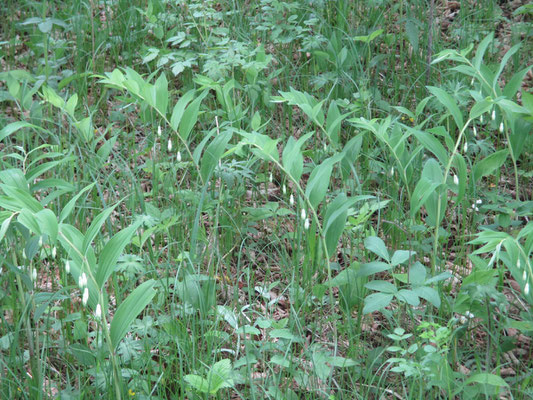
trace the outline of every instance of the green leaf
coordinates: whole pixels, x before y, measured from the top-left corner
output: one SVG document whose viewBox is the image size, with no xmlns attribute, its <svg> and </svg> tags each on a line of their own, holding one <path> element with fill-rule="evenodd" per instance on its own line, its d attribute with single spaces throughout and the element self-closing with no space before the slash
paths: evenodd
<svg viewBox="0 0 533 400">
<path fill-rule="evenodd" d="M 327 357 L 327 362 L 334 367 L 341 368 L 351 367 L 354 366 L 359 365 L 359 363 L 352 359 L 342 357 L 338 356 L 331 356 Z"/>
<path fill-rule="evenodd" d="M 168 82 L 164 73 L 164 71 L 157 80 L 154 85 L 155 95 L 156 100 L 155 103 L 155 107 L 161 115 L 166 116 L 167 109 L 168 105 Z"/>
<path fill-rule="evenodd" d="M 344 230 L 346 222 L 349 207 L 357 200 L 356 198 L 348 199 L 344 193 L 341 193 L 327 206 L 324 225 L 324 233 L 326 241 L 327 251 L 330 257 L 334 254 L 338 241 Z"/>
<path fill-rule="evenodd" d="M 314 168 L 309 178 L 306 189 L 306 196 L 308 197 L 312 207 L 316 209 L 325 196 L 329 187 L 331 173 L 333 169 L 333 165 L 342 159 L 344 155 L 343 153 L 337 153 L 336 155 L 325 160 L 318 166 Z"/>
<path fill-rule="evenodd" d="M 408 127 L 407 129 L 421 142 L 424 147 L 435 155 L 442 165 L 446 165 L 448 161 L 448 154 L 446 150 L 442 144 L 433 136 L 429 133 Z"/>
<path fill-rule="evenodd" d="M 466 384 L 474 383 L 487 384 L 494 386 L 501 387 L 507 387 L 509 386 L 505 380 L 499 376 L 493 374 L 487 373 L 477 373 L 466 380 Z"/>
<path fill-rule="evenodd" d="M 398 292 L 396 286 L 391 283 L 387 281 L 379 280 L 375 280 L 369 282 L 364 285 L 367 289 L 372 290 L 373 290 L 385 293 L 394 294 Z"/>
<path fill-rule="evenodd" d="M 34 213 L 39 211 L 43 209 L 43 206 L 29 194 L 27 190 L 23 190 L 19 188 L 10 186 L 4 184 L 0 184 L 0 189 L 2 189 L 7 196 L 0 196 L 0 206 L 12 211 L 18 211 L 23 208 L 26 208 Z"/>
<path fill-rule="evenodd" d="M 396 295 L 396 298 L 405 302 L 412 306 L 418 306 L 420 303 L 419 297 L 415 291 L 405 289 L 401 289 Z"/>
<path fill-rule="evenodd" d="M 374 236 L 370 236 L 372 237 L 367 237 L 364 241 L 364 245 L 367 250 L 371 251 L 388 262 L 390 262 L 390 256 L 385 244 L 381 238 Z"/>
<path fill-rule="evenodd" d="M 383 33 L 383 29 L 379 29 L 366 36 L 354 36 L 352 39 L 355 41 L 360 41 L 365 43 L 369 43 Z"/>
<path fill-rule="evenodd" d="M 38 235 L 40 235 L 40 227 L 39 222 L 35 216 L 34 213 L 27 209 L 21 209 L 17 219 L 17 223 L 18 222 L 24 226 L 32 232 Z"/>
<path fill-rule="evenodd" d="M 17 121 L 7 125 L 1 130 L 0 131 L 0 141 L 17 131 L 23 128 L 30 128 L 43 131 L 46 132 L 46 130 L 40 127 L 24 121 Z"/>
<path fill-rule="evenodd" d="M 194 98 L 196 91 L 195 89 L 191 89 L 186 93 L 177 101 L 175 105 L 171 116 L 170 123 L 171 128 L 175 131 L 177 130 L 183 116 L 186 107 Z"/>
<path fill-rule="evenodd" d="M 414 51 L 416 52 L 418 51 L 419 41 L 419 30 L 417 24 L 411 19 L 407 19 L 405 23 L 405 29 L 406 35 Z"/>
<path fill-rule="evenodd" d="M 195 389 L 200 392 L 203 393 L 209 393 L 209 385 L 208 381 L 204 378 L 197 375 L 189 374 L 184 377 L 185 381 Z"/>
<path fill-rule="evenodd" d="M 393 267 L 390 264 L 378 261 L 362 264 L 360 268 L 357 272 L 357 276 L 362 277 L 370 276 L 371 275 L 391 269 Z"/>
<path fill-rule="evenodd" d="M 186 142 L 190 134 L 198 119 L 200 106 L 203 100 L 207 95 L 209 91 L 205 90 L 186 108 L 182 115 L 179 119 L 179 124 L 178 133 L 183 140 Z M 178 119 L 179 113 L 175 119 L 174 124 Z M 173 114 L 174 117 L 174 111 Z"/>
<path fill-rule="evenodd" d="M 103 210 L 100 214 L 95 217 L 86 232 L 82 248 L 82 254 L 85 254 L 87 250 L 96 236 L 99 232 L 102 226 L 113 211 L 120 203 L 114 205 Z"/>
<path fill-rule="evenodd" d="M 402 250 L 396 250 L 393 255 L 391 259 L 391 265 L 393 266 L 397 266 L 401 264 L 406 262 L 411 256 L 415 254 L 415 252 L 414 251 Z"/>
<path fill-rule="evenodd" d="M 0 242 L 1 242 L 5 235 L 13 218 L 16 214 L 14 213 L 13 212 L 10 216 L 3 220 L 1 225 L 0 228 Z"/>
<path fill-rule="evenodd" d="M 207 147 L 203 155 L 201 162 L 200 170 L 203 181 L 206 182 L 215 169 L 221 157 L 224 152 L 227 145 L 232 136 L 231 132 L 225 132 L 216 136 L 213 140 Z"/>
<path fill-rule="evenodd" d="M 282 162 L 284 167 L 292 178 L 296 181 L 300 180 L 303 170 L 303 156 L 301 150 L 302 145 L 313 135 L 312 131 L 296 140 L 292 137 L 289 138 L 286 144 L 282 154 Z"/>
<path fill-rule="evenodd" d="M 442 89 L 438 87 L 428 86 L 428 90 L 446 107 L 454 119 L 456 124 L 459 129 L 462 129 L 464 125 L 463 118 L 462 114 L 457 104 L 451 95 Z"/>
<path fill-rule="evenodd" d="M 81 197 L 84 193 L 93 188 L 96 183 L 97 182 L 94 182 L 81 189 L 79 193 L 74 196 L 64 207 L 61 212 L 59 220 L 62 222 L 69 216 L 73 209 L 77 200 Z"/>
<path fill-rule="evenodd" d="M 142 220 L 139 219 L 131 225 L 114 235 L 106 244 L 102 250 L 99 258 L 98 269 L 96 273 L 96 283 L 101 290 L 102 290 L 107 280 L 114 270 L 116 266 L 118 259 L 126 245 L 130 243 L 131 239 L 138 227 L 142 224 Z"/>
<path fill-rule="evenodd" d="M 500 168 L 508 157 L 508 149 L 504 149 L 493 153 L 481 160 L 476 163 L 473 168 L 473 177 L 475 183 L 484 176 L 488 176 L 494 171 Z"/>
<path fill-rule="evenodd" d="M 446 198 L 446 192 L 439 189 L 443 180 L 442 168 L 435 159 L 429 159 L 425 164 L 422 173 L 421 180 L 428 180 L 435 185 L 437 185 L 434 192 L 431 192 L 424 203 L 428 216 L 426 222 L 431 226 L 435 226 L 439 224 L 444 216 L 447 203 Z M 439 208 L 438 201 L 440 196 L 442 197 L 440 206 Z"/>
<path fill-rule="evenodd" d="M 0 171 L 0 181 L 5 184 L 9 186 L 18 188 L 25 192 L 29 193 L 29 187 L 26 178 L 21 170 L 17 168 L 11 168 Z"/>
<path fill-rule="evenodd" d="M 456 169 L 459 182 L 458 187 L 458 192 L 457 197 L 455 200 L 458 204 L 462 200 L 466 192 L 467 180 L 468 180 L 467 173 L 467 167 L 466 162 L 463 156 L 459 153 L 455 153 L 453 165 Z"/>
<path fill-rule="evenodd" d="M 230 377 L 232 373 L 232 365 L 230 359 L 224 359 L 215 363 L 210 370 L 207 376 L 207 380 L 209 384 L 209 393 L 213 395 L 217 393 L 221 388 L 229 387 L 233 386 L 233 381 Z"/>
<path fill-rule="evenodd" d="M 531 65 L 514 74 L 510 80 L 507 83 L 503 91 L 503 95 L 509 99 L 515 98 L 514 97 L 520 88 L 523 80 L 526 75 L 533 67 L 533 65 Z M 522 96 L 522 101 L 524 96 L 525 91 Z"/>
<path fill-rule="evenodd" d="M 435 307 L 438 308 L 440 307 L 441 303 L 440 297 L 438 291 L 433 288 L 426 286 L 421 286 L 414 289 L 413 289 L 416 294 L 421 298 L 427 301 Z"/>
<path fill-rule="evenodd" d="M 479 45 L 477 49 L 476 54 L 473 60 L 473 64 L 476 69 L 479 70 L 485 53 L 488 47 L 493 41 L 494 33 L 491 33 L 485 37 Z"/>
<path fill-rule="evenodd" d="M 469 114 L 469 118 L 473 120 L 477 118 L 483 114 L 490 111 L 493 107 L 493 103 L 492 99 L 488 98 L 486 98 L 482 100 L 475 103 L 472 107 Z"/>
<path fill-rule="evenodd" d="M 514 54 L 518 51 L 521 46 L 521 43 L 517 43 L 507 51 L 500 61 L 500 64 L 498 70 L 494 76 L 492 84 L 493 89 L 499 88 L 498 83 L 499 78 L 505 67 L 510 58 Z"/>
<path fill-rule="evenodd" d="M 434 192 L 439 185 L 439 183 L 434 182 L 428 179 L 421 178 L 417 184 L 413 192 L 412 197 L 410 203 L 410 214 L 412 219 L 427 200 Z"/>
<path fill-rule="evenodd" d="M 57 218 L 53 211 L 49 209 L 44 209 L 34 214 L 40 226 L 40 232 L 46 234 L 50 238 L 50 242 L 53 246 L 56 242 L 58 233 L 58 225 Z"/>
<path fill-rule="evenodd" d="M 420 285 L 424 283 L 426 279 L 427 272 L 425 267 L 419 262 L 417 260 L 409 269 L 408 275 L 409 279 L 409 283 L 416 286 L 416 285 Z"/>
<path fill-rule="evenodd" d="M 347 116 L 345 115 L 341 115 L 336 102 L 332 101 L 330 104 L 328 111 L 326 123 L 326 131 L 330 141 L 336 145 L 339 143 L 339 135 L 343 119 Z"/>
<path fill-rule="evenodd" d="M 111 342 L 114 349 L 116 349 L 119 343 L 128 331 L 132 323 L 135 319 L 150 302 L 154 296 L 156 292 L 153 288 L 156 282 L 153 280 L 148 280 L 137 287 L 118 307 L 111 323 L 110 332 Z"/>
<path fill-rule="evenodd" d="M 363 313 L 366 314 L 374 312 L 384 308 L 389 305 L 393 298 L 392 294 L 383 293 L 374 293 L 366 297 L 364 302 L 365 304 L 363 309 Z"/>
</svg>

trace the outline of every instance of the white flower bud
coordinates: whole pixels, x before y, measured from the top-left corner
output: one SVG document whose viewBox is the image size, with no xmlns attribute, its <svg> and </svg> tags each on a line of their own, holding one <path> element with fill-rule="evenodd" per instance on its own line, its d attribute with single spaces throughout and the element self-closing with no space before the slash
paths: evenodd
<svg viewBox="0 0 533 400">
<path fill-rule="evenodd" d="M 465 153 L 467 153 L 468 149 L 468 143 L 465 141 L 463 149 L 464 154 Z"/>
<path fill-rule="evenodd" d="M 96 307 L 95 313 L 95 317 L 96 319 L 100 319 L 102 314 L 101 309 L 101 307 L 99 303 L 98 303 Z"/>
<path fill-rule="evenodd" d="M 86 306 L 89 298 L 89 292 L 87 287 L 86 286 L 83 292 L 82 302 L 83 306 Z"/>
<path fill-rule="evenodd" d="M 326 143 L 323 143 L 323 150 L 326 151 L 327 151 L 327 148 Z"/>
<path fill-rule="evenodd" d="M 476 204 L 482 204 L 482 200 L 481 199 L 477 199 L 479 200 L 476 200 Z"/>
<path fill-rule="evenodd" d="M 37 277 L 37 271 L 36 269 L 32 269 L 32 277 L 31 275 L 32 281 L 36 281 Z"/>
<path fill-rule="evenodd" d="M 80 276 L 78 282 L 78 286 L 79 284 L 80 289 L 86 286 L 87 286 L 87 277 L 85 273 L 83 272 Z"/>
<path fill-rule="evenodd" d="M 459 180 L 458 176 L 454 174 L 453 176 L 453 180 L 455 185 L 459 185 Z"/>
<path fill-rule="evenodd" d="M 469 311 L 468 310 L 465 314 L 466 317 L 470 319 L 473 319 L 474 318 L 474 314 Z"/>
<path fill-rule="evenodd" d="M 462 325 L 466 324 L 467 320 L 467 318 L 465 316 L 461 316 L 459 320 L 461 324 L 464 324 Z"/>
<path fill-rule="evenodd" d="M 70 263 L 67 259 L 67 261 L 65 265 L 65 269 L 67 273 L 70 273 Z"/>
<path fill-rule="evenodd" d="M 290 205 L 293 206 L 294 204 L 294 198 L 293 194 L 291 194 L 289 200 Z"/>
<path fill-rule="evenodd" d="M 390 171 L 390 175 L 393 176 L 394 174 L 394 167 L 391 167 Z"/>
<path fill-rule="evenodd" d="M 23 249 L 22 254 L 23 259 L 26 259 L 27 258 L 26 254 L 25 249 Z"/>
<path fill-rule="evenodd" d="M 491 115 L 491 119 L 494 121 L 496 117 L 496 114 L 495 109 L 493 109 Z"/>
<path fill-rule="evenodd" d="M 499 132 L 502 133 L 504 132 L 504 125 L 503 120 L 500 124 L 499 128 Z"/>
<path fill-rule="evenodd" d="M 471 82 L 471 86 L 475 85 L 474 84 L 474 77 L 472 77 Z"/>
<path fill-rule="evenodd" d="M 304 222 L 304 229 L 307 230 L 309 229 L 310 223 L 309 218 L 306 218 Z"/>
<path fill-rule="evenodd" d="M 517 261 L 517 268 L 520 269 L 521 267 L 521 262 L 519 258 Z"/>
<path fill-rule="evenodd" d="M 53 256 L 51 257 L 55 259 L 57 254 L 57 250 L 55 246 L 52 249 L 51 255 Z"/>
<path fill-rule="evenodd" d="M 170 137 L 168 140 L 168 142 L 167 146 L 168 152 L 171 152 L 172 148 L 172 141 Z"/>
<path fill-rule="evenodd" d="M 179 150 L 177 153 L 176 160 L 177 158 L 177 162 L 181 162 L 182 158 L 181 156 L 181 152 Z"/>
<path fill-rule="evenodd" d="M 524 270 L 522 276 L 522 278 L 525 282 L 527 279 L 527 275 L 526 270 Z"/>
<path fill-rule="evenodd" d="M 286 186 L 287 185 L 283 184 L 282 188 L 282 192 L 285 196 L 286 192 Z"/>
<path fill-rule="evenodd" d="M 39 237 L 39 243 L 38 241 L 39 247 L 42 247 L 43 243 L 42 237 L 43 236 Z"/>
<path fill-rule="evenodd" d="M 526 284 L 524 288 L 524 294 L 527 295 L 529 294 L 529 282 L 527 283 Z"/>
<path fill-rule="evenodd" d="M 483 124 L 484 123 L 484 119 L 482 114 L 480 117 L 480 123 Z"/>
<path fill-rule="evenodd" d="M 475 125 L 473 127 L 473 133 L 476 138 L 477 136 L 477 129 Z"/>
<path fill-rule="evenodd" d="M 301 213 L 301 219 L 304 220 L 306 219 L 306 213 L 305 209 L 302 208 Z"/>
<path fill-rule="evenodd" d="M 272 183 L 273 181 L 273 177 L 272 172 L 270 172 L 269 177 L 269 182 Z"/>
<path fill-rule="evenodd" d="M 161 127 L 159 124 L 157 130 L 157 135 L 160 137 L 162 133 Z"/>
</svg>

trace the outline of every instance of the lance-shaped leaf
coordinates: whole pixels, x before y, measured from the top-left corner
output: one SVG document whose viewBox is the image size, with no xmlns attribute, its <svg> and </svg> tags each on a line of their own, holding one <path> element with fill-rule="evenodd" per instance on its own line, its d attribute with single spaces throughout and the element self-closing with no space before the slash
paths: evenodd
<svg viewBox="0 0 533 400">
<path fill-rule="evenodd" d="M 114 235 L 106 244 L 102 250 L 99 257 L 98 269 L 96 273 L 96 282 L 100 289 L 102 289 L 105 283 L 114 270 L 119 257 L 122 253 L 125 247 L 130 243 L 131 239 L 138 227 L 142 224 L 142 220 L 138 218 L 133 224 Z"/>
<path fill-rule="evenodd" d="M 179 121 L 178 133 L 183 140 L 186 142 L 190 134 L 198 119 L 200 106 L 203 99 L 207 96 L 208 92 L 206 89 L 204 92 L 193 101 L 188 106 L 183 113 Z M 177 117 L 175 117 L 174 124 L 177 120 Z"/>
<path fill-rule="evenodd" d="M 151 301 L 155 294 L 154 286 L 156 282 L 153 280 L 149 280 L 140 285 L 121 303 L 116 311 L 111 323 L 110 332 L 112 347 L 116 349 L 120 341 L 127 333 L 132 323 L 135 319 Z"/>
<path fill-rule="evenodd" d="M 357 198 L 353 198 L 349 199 L 344 193 L 341 193 L 329 204 L 326 211 L 324 227 L 324 231 L 327 249 L 329 255 L 332 256 L 336 248 L 338 241 L 344 230 L 346 222 L 348 209 L 352 204 L 358 200 Z"/>
<path fill-rule="evenodd" d="M 171 117 L 170 124 L 173 130 L 175 131 L 177 130 L 183 116 L 186 107 L 194 98 L 196 91 L 195 89 L 191 89 L 180 98 L 176 103 L 173 110 Z"/>
<path fill-rule="evenodd" d="M 336 155 L 325 160 L 319 166 L 315 167 L 310 176 L 306 189 L 306 196 L 308 197 L 312 207 L 316 209 L 318 205 L 324 198 L 328 190 L 330 179 L 334 164 L 341 160 L 344 156 L 344 153 L 337 153 Z"/>
<path fill-rule="evenodd" d="M 81 250 L 84 255 L 88 248 L 100 230 L 102 226 L 113 211 L 120 203 L 114 205 L 105 209 L 99 214 L 95 217 L 86 232 Z"/>
<path fill-rule="evenodd" d="M 451 95 L 442 89 L 438 87 L 428 86 L 428 90 L 446 107 L 454 119 L 456 124 L 459 129 L 462 129 L 464 124 L 462 114 L 457 104 Z"/>
<path fill-rule="evenodd" d="M 299 181 L 301 177 L 303 170 L 303 156 L 301 150 L 302 145 L 313 135 L 313 131 L 296 140 L 292 137 L 289 138 L 285 147 L 282 155 L 282 159 L 283 165 L 287 171 L 292 177 L 295 181 Z"/>
<path fill-rule="evenodd" d="M 494 171 L 500 168 L 508 157 L 508 149 L 504 149 L 493 153 L 479 161 L 474 165 L 473 170 L 473 174 L 474 182 L 476 182 L 484 176 L 490 175 Z"/>
<path fill-rule="evenodd" d="M 200 170 L 203 181 L 205 182 L 209 177 L 215 169 L 221 157 L 224 152 L 227 145 L 232 136 L 231 132 L 225 132 L 215 137 L 215 138 L 207 147 L 202 158 L 201 163 Z"/>
</svg>

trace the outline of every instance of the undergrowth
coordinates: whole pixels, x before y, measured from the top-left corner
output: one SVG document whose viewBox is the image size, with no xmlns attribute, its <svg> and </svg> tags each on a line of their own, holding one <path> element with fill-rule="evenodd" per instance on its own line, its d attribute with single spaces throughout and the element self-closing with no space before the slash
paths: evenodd
<svg viewBox="0 0 533 400">
<path fill-rule="evenodd" d="M 532 130 L 533 110 L 531 48 L 533 7 L 525 2 L 353 1 L 264 0 L 221 2 L 192 0 L 5 1 L 0 6 L 0 322 L 0 394 L 5 399 L 205 399 L 419 399 L 532 398 L 533 274 Z"/>
</svg>

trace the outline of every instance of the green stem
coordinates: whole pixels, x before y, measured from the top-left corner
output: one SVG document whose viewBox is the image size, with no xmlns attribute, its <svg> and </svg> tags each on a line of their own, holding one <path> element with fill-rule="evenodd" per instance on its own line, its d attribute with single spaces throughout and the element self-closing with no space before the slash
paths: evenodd
<svg viewBox="0 0 533 400">
<path fill-rule="evenodd" d="M 442 208 L 442 203 L 443 195 L 442 193 L 438 195 L 437 205 L 437 209 L 435 225 L 432 256 L 433 260 L 432 265 L 432 274 L 434 274 L 436 269 L 437 257 L 437 253 L 439 234 L 439 224 L 440 216 Z M 454 148 L 446 166 L 442 182 L 440 186 L 442 187 L 445 186 L 449 172 L 451 168 L 453 161 L 467 127 L 471 123 L 472 119 L 468 119 L 467 121 L 461 130 L 455 144 Z"/>
</svg>

